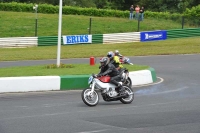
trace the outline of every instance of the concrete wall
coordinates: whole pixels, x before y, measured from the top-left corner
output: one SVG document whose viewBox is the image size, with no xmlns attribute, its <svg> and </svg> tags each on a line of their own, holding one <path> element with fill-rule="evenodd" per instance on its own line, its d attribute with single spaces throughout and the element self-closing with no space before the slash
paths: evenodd
<svg viewBox="0 0 200 133">
<path fill-rule="evenodd" d="M 38 91 L 55 90 L 60 90 L 60 77 L 58 76 L 33 76 L 29 77 L 8 77 L 0 78 L 0 93 L 7 92 L 21 92 L 34 91 Z"/>
<path fill-rule="evenodd" d="M 88 79 L 90 75 L 68 75 L 64 76 L 38 76 L 18 77 L 4 77 L 0 78 L 0 93 L 13 92 L 21 92 L 38 91 L 42 91 L 61 90 L 70 90 L 87 88 L 90 85 L 86 84 L 88 83 Z M 152 83 L 156 81 L 156 77 L 155 70 L 152 68 L 148 69 L 150 70 L 145 70 L 130 72 L 130 76 L 133 85 L 140 85 Z"/>
</svg>

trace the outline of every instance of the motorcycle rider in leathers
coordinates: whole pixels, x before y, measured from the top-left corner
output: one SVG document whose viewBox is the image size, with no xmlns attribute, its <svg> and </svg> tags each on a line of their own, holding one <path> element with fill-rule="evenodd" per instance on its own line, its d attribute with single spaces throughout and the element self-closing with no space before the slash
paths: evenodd
<svg viewBox="0 0 200 133">
<path fill-rule="evenodd" d="M 122 62 L 120 61 L 121 64 L 123 63 L 121 62 L 126 63 L 132 65 L 133 65 L 133 63 L 127 62 L 127 58 L 123 57 L 124 56 L 120 54 L 119 51 L 120 50 L 115 50 L 115 56 L 118 56 L 120 58 L 118 59 L 123 61 Z"/>
<path fill-rule="evenodd" d="M 116 88 L 118 92 L 119 90 L 120 95 L 122 95 L 124 91 L 124 89 L 120 83 L 118 82 L 122 79 L 121 78 L 119 74 L 119 72 L 115 67 L 110 61 L 108 57 L 104 57 L 100 59 L 101 67 L 100 66 L 101 71 L 100 72 L 97 76 L 98 77 L 106 75 L 109 75 L 110 77 L 110 83 L 111 83 L 117 86 Z"/>
<path fill-rule="evenodd" d="M 118 56 L 120 60 L 122 57 L 124 56 L 120 54 L 119 51 L 120 50 L 115 50 L 115 56 Z"/>
<path fill-rule="evenodd" d="M 120 61 L 118 56 L 116 55 L 111 51 L 110 50 L 107 54 L 107 56 L 110 60 L 110 64 L 111 62 L 116 68 L 119 72 L 121 72 L 121 68 L 123 68 L 123 67 Z"/>
</svg>

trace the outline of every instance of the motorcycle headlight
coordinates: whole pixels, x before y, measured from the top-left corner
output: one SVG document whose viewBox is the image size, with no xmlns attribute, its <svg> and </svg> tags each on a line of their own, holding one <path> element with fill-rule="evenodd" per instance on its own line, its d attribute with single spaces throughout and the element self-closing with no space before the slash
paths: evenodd
<svg viewBox="0 0 200 133">
<path fill-rule="evenodd" d="M 91 84 L 93 79 L 93 76 L 90 76 L 88 80 L 88 84 Z"/>
</svg>

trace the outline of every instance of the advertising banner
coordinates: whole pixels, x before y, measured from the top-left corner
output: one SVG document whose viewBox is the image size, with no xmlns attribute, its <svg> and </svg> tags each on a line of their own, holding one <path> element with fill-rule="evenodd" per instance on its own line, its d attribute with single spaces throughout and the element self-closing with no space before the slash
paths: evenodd
<svg viewBox="0 0 200 133">
<path fill-rule="evenodd" d="M 69 35 L 67 36 L 63 36 L 63 44 L 65 45 L 68 44 L 66 45 L 76 44 L 91 43 L 92 43 L 92 35 Z"/>
<path fill-rule="evenodd" d="M 141 42 L 148 41 L 162 40 L 166 40 L 167 38 L 167 32 L 163 30 L 159 31 L 155 31 L 141 32 L 140 35 L 140 40 Z"/>
</svg>

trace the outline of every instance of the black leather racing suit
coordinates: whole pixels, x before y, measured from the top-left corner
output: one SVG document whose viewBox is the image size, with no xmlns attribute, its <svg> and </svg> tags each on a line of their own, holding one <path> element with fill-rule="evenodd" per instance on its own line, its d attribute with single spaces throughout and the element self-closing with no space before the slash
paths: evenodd
<svg viewBox="0 0 200 133">
<path fill-rule="evenodd" d="M 115 84 L 116 86 L 120 86 L 119 81 L 120 83 L 121 78 L 119 74 L 119 72 L 112 63 L 109 63 L 105 66 L 101 67 L 101 70 L 99 74 L 97 75 L 101 74 L 99 75 L 109 75 L 111 77 L 110 82 L 111 83 Z"/>
</svg>

